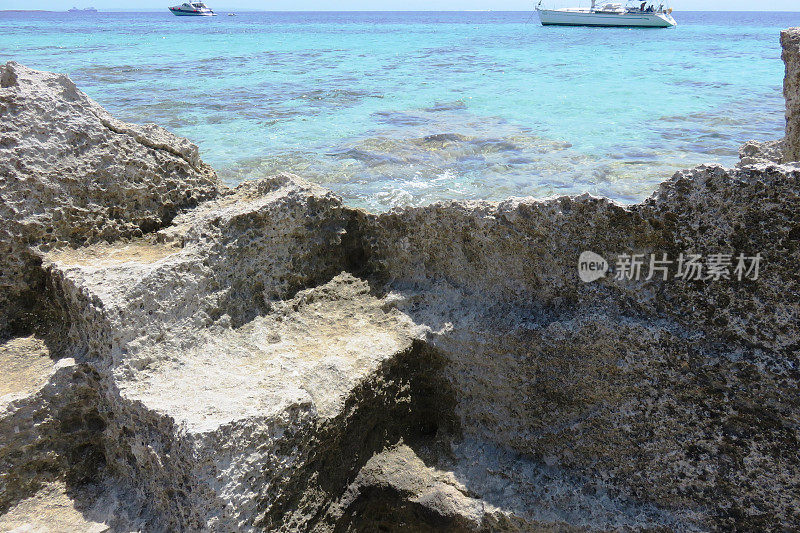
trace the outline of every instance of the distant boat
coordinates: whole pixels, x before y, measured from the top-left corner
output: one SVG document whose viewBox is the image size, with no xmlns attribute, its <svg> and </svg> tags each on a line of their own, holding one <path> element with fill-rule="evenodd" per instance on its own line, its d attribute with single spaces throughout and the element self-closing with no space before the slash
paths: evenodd
<svg viewBox="0 0 800 533">
<path fill-rule="evenodd" d="M 226 15 L 231 16 L 236 16 L 236 13 L 229 13 Z"/>
<path fill-rule="evenodd" d="M 82 9 L 78 9 L 77 7 L 73 7 L 67 11 L 70 13 L 97 13 L 97 9 L 93 7 L 89 7 Z"/>
<path fill-rule="evenodd" d="M 597 5 L 596 0 L 592 0 L 591 8 L 541 9 L 541 1 L 536 8 L 542 25 L 624 27 L 655 27 L 664 28 L 673 27 L 678 25 L 671 14 L 673 9 L 666 7 L 662 2 L 658 6 L 650 0 L 641 2 L 637 1 L 629 2 L 624 6 L 620 3 L 604 2 Z"/>
<path fill-rule="evenodd" d="M 181 4 L 180 6 L 169 7 L 169 9 L 175 16 L 216 16 L 216 14 L 202 2 L 189 2 Z"/>
</svg>

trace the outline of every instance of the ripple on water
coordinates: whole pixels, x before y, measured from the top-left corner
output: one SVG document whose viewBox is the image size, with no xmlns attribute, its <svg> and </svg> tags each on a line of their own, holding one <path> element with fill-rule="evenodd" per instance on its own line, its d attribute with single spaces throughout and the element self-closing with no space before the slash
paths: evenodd
<svg viewBox="0 0 800 533">
<path fill-rule="evenodd" d="M 443 105 L 408 111 L 385 112 L 383 126 L 366 136 L 348 139 L 324 150 L 295 151 L 244 160 L 220 170 L 221 178 L 234 183 L 253 176 L 288 170 L 325 185 L 344 197 L 352 204 L 375 210 L 385 210 L 402 205 L 422 205 L 449 198 L 498 200 L 511 196 L 541 196 L 588 193 L 608 195 L 622 202 L 637 202 L 650 193 L 655 185 L 681 167 L 670 160 L 670 155 L 646 149 L 623 151 L 613 157 L 587 154 L 573 148 L 569 142 L 552 139 L 500 118 L 475 115 L 457 106 Z"/>
<path fill-rule="evenodd" d="M 797 14 L 682 14 L 678 31 L 649 32 L 542 28 L 518 13 L 389 13 L 375 14 L 327 13 L 307 14 L 243 13 L 234 20 L 177 21 L 165 13 L 104 13 L 101 18 L 49 13 L 0 14 L 0 51 L 35 68 L 65 72 L 93 98 L 122 120 L 158 123 L 199 144 L 203 158 L 231 183 L 286 169 L 327 185 L 354 204 L 376 210 L 453 198 L 501 199 L 510 196 L 595 193 L 626 202 L 639 201 L 678 169 L 704 162 L 734 163 L 738 146 L 746 140 L 778 138 L 784 125 L 778 28 L 800 24 Z"/>
</svg>

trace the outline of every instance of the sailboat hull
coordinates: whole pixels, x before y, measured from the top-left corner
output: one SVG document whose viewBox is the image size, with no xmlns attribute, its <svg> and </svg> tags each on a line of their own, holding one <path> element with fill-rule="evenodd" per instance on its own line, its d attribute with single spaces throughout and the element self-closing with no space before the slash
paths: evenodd
<svg viewBox="0 0 800 533">
<path fill-rule="evenodd" d="M 169 10 L 176 16 L 202 16 L 206 17 L 211 16 L 216 16 L 216 13 L 210 10 L 203 10 L 205 11 L 195 10 L 191 11 L 187 10 L 183 10 L 179 8 L 175 7 L 170 7 Z"/>
<path fill-rule="evenodd" d="M 575 26 L 629 27 L 645 27 L 666 28 L 676 26 L 674 18 L 669 13 L 603 13 L 595 11 L 581 10 L 538 10 L 539 15 L 542 25 Z"/>
</svg>

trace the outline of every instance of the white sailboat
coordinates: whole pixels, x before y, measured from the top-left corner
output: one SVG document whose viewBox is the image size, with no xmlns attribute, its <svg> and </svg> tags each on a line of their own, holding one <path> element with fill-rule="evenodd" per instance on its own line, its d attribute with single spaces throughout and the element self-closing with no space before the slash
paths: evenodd
<svg viewBox="0 0 800 533">
<path fill-rule="evenodd" d="M 542 25 L 583 26 L 628 27 L 656 27 L 665 28 L 677 26 L 676 20 L 672 16 L 672 10 L 663 3 L 655 4 L 652 0 L 629 2 L 625 5 L 621 3 L 605 2 L 598 4 L 596 0 L 592 0 L 590 8 L 541 9 L 541 1 L 536 8 Z"/>
</svg>

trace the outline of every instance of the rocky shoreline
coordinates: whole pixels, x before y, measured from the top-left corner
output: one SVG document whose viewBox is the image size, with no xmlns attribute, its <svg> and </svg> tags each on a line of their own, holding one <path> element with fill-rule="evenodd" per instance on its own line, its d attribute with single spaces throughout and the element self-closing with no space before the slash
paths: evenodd
<svg viewBox="0 0 800 533">
<path fill-rule="evenodd" d="M 627 206 L 590 196 L 481 202 L 452 202 L 375 214 L 348 207 L 335 194 L 292 175 L 275 175 L 229 189 L 220 184 L 192 144 L 157 127 L 122 124 L 77 89 L 68 78 L 9 63 L 0 68 L 0 357 L 5 363 L 0 385 L 0 529 L 34 531 L 425 531 L 790 530 L 800 522 L 800 431 L 799 358 L 800 158 L 800 28 L 782 32 L 788 136 L 779 142 L 745 144 L 737 169 L 704 166 L 678 173 L 642 204 Z M 607 276 L 587 284 L 578 278 L 577 258 L 586 249 L 602 255 L 748 254 L 763 261 L 759 274 L 708 279 Z"/>
</svg>

